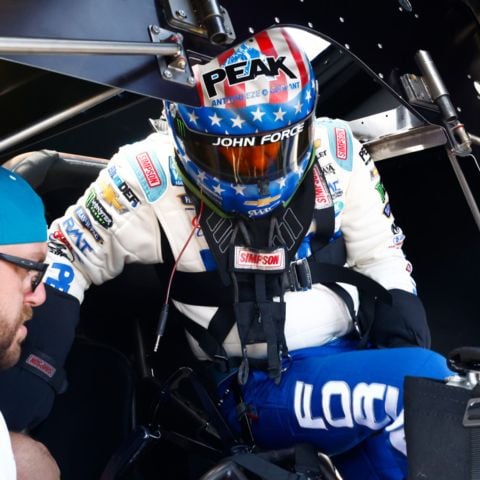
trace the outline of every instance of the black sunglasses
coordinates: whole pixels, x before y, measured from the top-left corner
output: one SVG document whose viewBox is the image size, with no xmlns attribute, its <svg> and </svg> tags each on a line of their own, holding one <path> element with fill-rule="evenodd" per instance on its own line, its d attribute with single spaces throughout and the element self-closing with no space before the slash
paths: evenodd
<svg viewBox="0 0 480 480">
<path fill-rule="evenodd" d="M 32 294 L 41 282 L 44 276 L 49 265 L 44 263 L 37 262 L 20 257 L 15 256 L 2 253 L 0 253 L 0 259 L 24 269 L 31 271 L 36 271 L 40 273 L 32 277 L 31 282 L 31 288 Z"/>
</svg>

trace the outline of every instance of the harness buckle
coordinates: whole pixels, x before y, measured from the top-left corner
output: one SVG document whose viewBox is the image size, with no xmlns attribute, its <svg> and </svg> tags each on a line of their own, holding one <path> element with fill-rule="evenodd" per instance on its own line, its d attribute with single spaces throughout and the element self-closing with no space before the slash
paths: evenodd
<svg viewBox="0 0 480 480">
<path fill-rule="evenodd" d="M 480 426 L 480 398 L 472 398 L 468 400 L 463 420 L 463 426 L 468 427 L 476 427 Z"/>
<path fill-rule="evenodd" d="M 307 259 L 303 257 L 303 259 L 292 261 L 289 266 L 288 271 L 289 286 L 291 291 L 304 291 L 308 290 L 312 288 L 312 277 L 310 267 Z"/>
<path fill-rule="evenodd" d="M 217 369 L 220 373 L 227 373 L 229 370 L 229 361 L 228 357 L 222 355 L 216 354 L 217 355 L 213 355 L 213 362 Z"/>
</svg>

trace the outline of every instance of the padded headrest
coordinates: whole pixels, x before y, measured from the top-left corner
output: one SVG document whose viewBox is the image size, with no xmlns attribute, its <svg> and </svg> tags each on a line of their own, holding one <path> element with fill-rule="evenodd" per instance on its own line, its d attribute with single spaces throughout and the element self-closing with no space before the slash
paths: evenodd
<svg viewBox="0 0 480 480">
<path fill-rule="evenodd" d="M 27 180 L 32 186 L 37 191 L 41 194 L 61 188 L 76 188 L 80 185 L 88 184 L 96 178 L 100 170 L 106 167 L 108 160 L 101 158 L 84 156 L 50 150 L 40 150 L 38 151 L 28 152 L 17 156 L 6 162 L 3 166 L 17 173 Z"/>
</svg>

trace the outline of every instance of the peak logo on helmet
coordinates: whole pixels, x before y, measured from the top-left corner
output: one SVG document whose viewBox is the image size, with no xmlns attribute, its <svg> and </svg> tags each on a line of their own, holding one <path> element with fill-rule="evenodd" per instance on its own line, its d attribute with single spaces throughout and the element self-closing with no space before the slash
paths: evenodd
<svg viewBox="0 0 480 480">
<path fill-rule="evenodd" d="M 256 58 L 246 61 L 242 61 L 227 65 L 224 67 L 213 70 L 202 75 L 203 81 L 205 85 L 207 93 L 210 98 L 217 96 L 218 93 L 215 87 L 216 83 L 220 82 L 227 78 L 228 82 L 231 86 L 236 84 L 255 79 L 259 76 L 263 76 L 276 78 L 281 70 L 291 79 L 296 79 L 298 78 L 284 63 L 287 57 L 281 56 L 277 58 L 272 57 L 260 58 Z"/>
</svg>

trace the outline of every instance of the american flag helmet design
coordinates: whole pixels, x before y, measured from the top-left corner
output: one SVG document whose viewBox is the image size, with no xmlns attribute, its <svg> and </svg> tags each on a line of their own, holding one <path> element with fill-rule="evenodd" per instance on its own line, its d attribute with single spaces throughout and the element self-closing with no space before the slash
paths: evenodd
<svg viewBox="0 0 480 480">
<path fill-rule="evenodd" d="M 261 32 L 238 46 L 227 50 L 205 65 L 196 66 L 195 74 L 197 82 L 197 88 L 203 108 L 193 108 L 179 104 L 179 111 L 189 129 L 216 134 L 244 135 L 260 131 L 277 130 L 299 121 L 308 116 L 313 111 L 316 94 L 313 74 L 310 63 L 304 52 L 297 47 L 288 32 L 281 27 Z"/>
<path fill-rule="evenodd" d="M 264 216 L 291 197 L 308 166 L 312 149 L 311 134 L 316 95 L 314 75 L 309 61 L 304 52 L 297 47 L 287 30 L 277 27 L 261 32 L 216 57 L 206 64 L 194 66 L 201 108 L 166 102 L 165 113 L 175 140 L 178 157 L 186 172 L 205 193 L 226 212 L 245 214 L 250 217 Z M 264 158 L 259 160 L 260 151 Z"/>
</svg>

